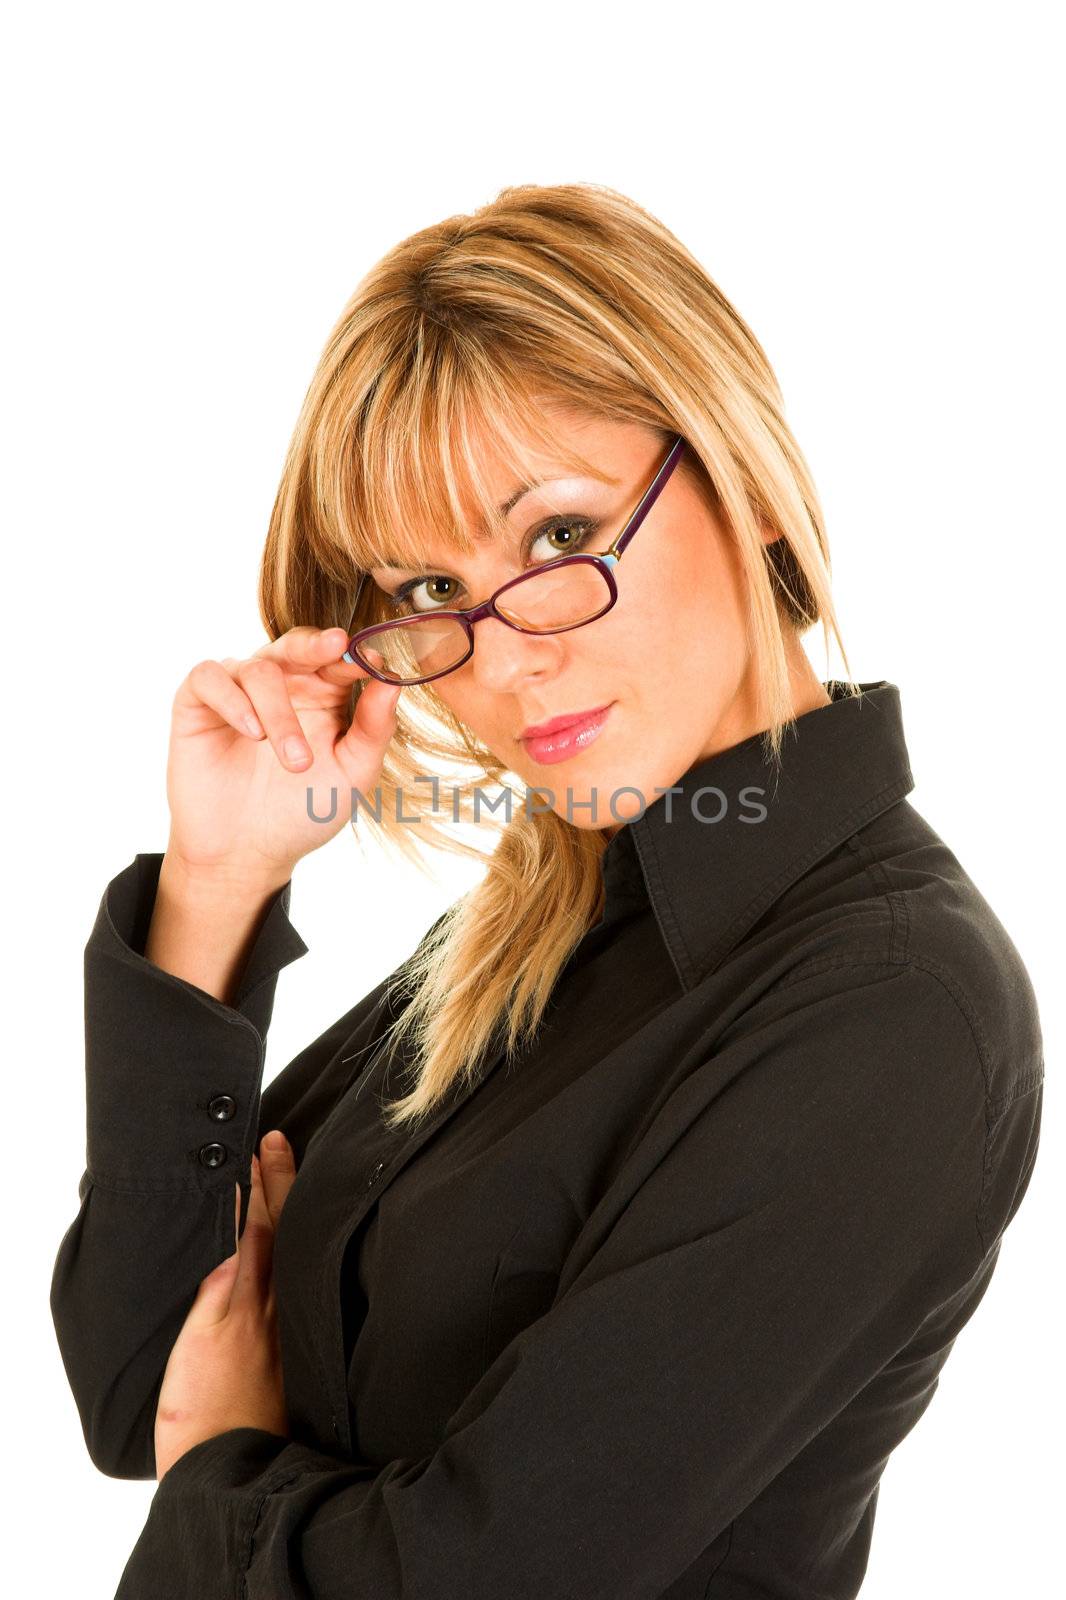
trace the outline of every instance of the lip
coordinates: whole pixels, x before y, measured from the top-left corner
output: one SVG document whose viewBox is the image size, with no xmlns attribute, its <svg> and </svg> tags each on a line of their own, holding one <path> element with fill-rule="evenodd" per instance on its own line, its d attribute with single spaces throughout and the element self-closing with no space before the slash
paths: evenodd
<svg viewBox="0 0 1066 1600">
<path fill-rule="evenodd" d="M 532 724 L 525 728 L 519 736 L 521 740 L 538 739 L 556 733 L 565 728 L 584 722 L 608 709 L 608 704 L 578 712 L 559 715 L 540 724 Z"/>
<path fill-rule="evenodd" d="M 530 735 L 527 730 L 521 737 L 522 743 L 532 759 L 541 764 L 549 764 L 567 759 L 578 753 L 599 736 L 613 707 L 613 702 L 596 709 L 569 717 L 560 717 L 540 726 L 543 731 Z"/>
</svg>

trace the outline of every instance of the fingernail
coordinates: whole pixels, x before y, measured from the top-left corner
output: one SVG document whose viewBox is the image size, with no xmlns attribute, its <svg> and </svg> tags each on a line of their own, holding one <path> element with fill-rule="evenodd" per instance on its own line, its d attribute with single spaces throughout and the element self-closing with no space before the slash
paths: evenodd
<svg viewBox="0 0 1066 1600">
<path fill-rule="evenodd" d="M 280 1152 L 285 1150 L 287 1143 L 284 1135 L 279 1131 L 275 1130 L 267 1134 L 263 1141 L 263 1145 L 267 1150 Z"/>
<path fill-rule="evenodd" d="M 287 759 L 293 762 L 302 762 L 309 758 L 310 752 L 306 744 L 300 739 L 293 737 L 286 740 L 284 746 L 284 752 Z"/>
</svg>

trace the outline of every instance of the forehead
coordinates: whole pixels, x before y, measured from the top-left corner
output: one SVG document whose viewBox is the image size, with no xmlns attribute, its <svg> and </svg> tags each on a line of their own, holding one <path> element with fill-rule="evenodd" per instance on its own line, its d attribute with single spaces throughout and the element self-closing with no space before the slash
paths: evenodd
<svg viewBox="0 0 1066 1600">
<path fill-rule="evenodd" d="M 367 507 L 375 537 L 371 537 L 368 566 L 410 567 L 421 564 L 431 550 L 470 553 L 514 529 L 507 517 L 528 505 L 549 503 L 560 480 L 590 480 L 612 487 L 624 479 L 619 469 L 618 425 L 572 409 L 544 407 L 531 417 L 462 424 L 438 435 L 435 449 L 416 446 L 391 463 L 391 471 L 368 485 Z M 527 502 L 520 500 L 526 490 L 531 491 Z"/>
</svg>

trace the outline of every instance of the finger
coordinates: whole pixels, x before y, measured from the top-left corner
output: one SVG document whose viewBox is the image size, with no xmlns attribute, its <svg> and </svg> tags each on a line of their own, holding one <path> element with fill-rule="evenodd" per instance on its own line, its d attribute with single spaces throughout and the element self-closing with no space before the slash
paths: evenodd
<svg viewBox="0 0 1066 1600">
<path fill-rule="evenodd" d="M 337 627 L 319 630 L 309 627 L 296 627 L 253 653 L 252 659 L 276 660 L 286 670 L 313 673 L 333 687 L 349 687 L 360 679 L 371 676 L 361 664 L 341 659 L 350 639 L 347 630 Z"/>
<path fill-rule="evenodd" d="M 349 636 L 345 629 L 332 628 L 319 631 L 317 639 L 309 640 L 305 646 L 298 646 L 281 658 L 281 664 L 289 670 L 301 670 L 314 673 L 319 678 L 333 687 L 350 688 L 354 683 L 371 676 L 358 661 L 345 661 L 343 655 L 347 648 Z"/>
<path fill-rule="evenodd" d="M 273 1225 L 276 1230 L 285 1201 L 296 1176 L 295 1158 L 290 1145 L 281 1130 L 271 1130 L 260 1143 L 260 1168 L 266 1201 Z M 273 1140 L 280 1140 L 280 1146 L 275 1148 Z"/>
<path fill-rule="evenodd" d="M 317 670 L 317 674 L 319 678 L 333 686 L 349 688 L 360 679 L 372 679 L 364 666 L 357 662 L 348 662 L 338 658 L 331 660 Z"/>
<path fill-rule="evenodd" d="M 245 1228 L 240 1240 L 238 1269 L 230 1301 L 230 1309 L 235 1311 L 243 1307 L 260 1306 L 272 1283 L 274 1229 L 265 1197 L 258 1158 L 252 1154 L 251 1189 Z"/>
<path fill-rule="evenodd" d="M 291 703 L 282 668 L 277 661 L 254 657 L 238 666 L 238 681 L 248 696 L 280 763 L 290 770 L 303 770 L 312 764 L 312 753 Z"/>
<path fill-rule="evenodd" d="M 341 655 L 347 645 L 348 636 L 343 628 L 320 629 L 309 626 L 297 626 L 259 648 L 250 659 L 265 659 L 279 663 L 288 669 L 314 672 Z"/>
<path fill-rule="evenodd" d="M 365 747 L 368 742 L 375 747 L 384 746 L 395 732 L 397 721 L 397 708 L 402 686 L 386 684 L 378 680 L 373 680 L 359 696 L 350 725 L 336 743 L 336 753 L 339 759 L 365 754 Z"/>
<path fill-rule="evenodd" d="M 264 738 L 264 729 L 255 712 L 252 702 L 223 664 L 215 660 L 207 659 L 196 664 L 187 676 L 183 689 L 191 690 L 196 699 L 216 712 L 220 718 L 242 734 L 257 740 Z"/>
<path fill-rule="evenodd" d="M 239 1243 L 235 1243 L 234 1251 L 216 1266 L 201 1282 L 186 1318 L 185 1326 L 207 1327 L 222 1320 L 228 1313 L 240 1266 Z M 240 1182 L 235 1184 L 234 1236 L 236 1242 L 239 1229 L 241 1202 Z"/>
</svg>

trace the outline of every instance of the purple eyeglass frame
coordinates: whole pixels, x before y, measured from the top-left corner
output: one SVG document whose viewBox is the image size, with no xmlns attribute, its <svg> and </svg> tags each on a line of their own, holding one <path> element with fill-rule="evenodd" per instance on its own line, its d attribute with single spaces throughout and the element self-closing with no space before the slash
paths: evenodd
<svg viewBox="0 0 1066 1600">
<path fill-rule="evenodd" d="M 375 624 L 352 634 L 341 659 L 351 664 L 356 664 L 381 681 L 393 684 L 397 682 L 355 656 L 355 647 L 379 632 L 421 622 L 427 615 L 457 621 L 466 631 L 469 648 L 460 660 L 439 672 L 405 682 L 406 687 L 431 681 L 458 669 L 471 658 L 474 648 L 473 624 L 489 615 L 520 632 L 537 636 L 545 636 L 585 626 L 606 614 L 616 603 L 618 595 L 612 569 L 617 566 L 626 548 L 641 526 L 684 453 L 687 441 L 679 434 L 623 528 L 606 552 L 601 554 L 583 553 L 562 556 L 521 574 L 505 583 L 480 605 L 464 610 L 438 610 Z M 525 629 L 499 612 L 496 602 L 505 592 L 545 571 L 576 563 L 594 564 L 602 571 L 611 595 L 602 611 L 581 622 L 554 629 Z M 368 574 L 363 573 L 356 596 L 355 610 Z"/>
</svg>

